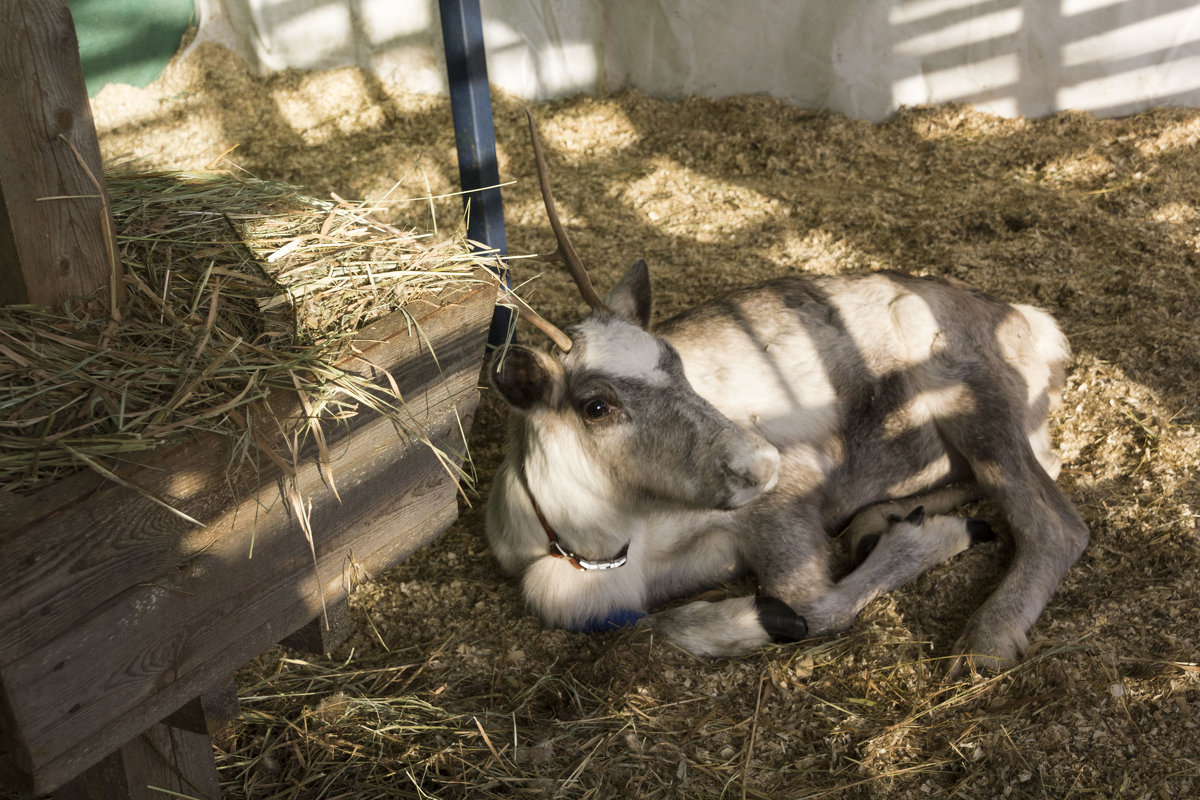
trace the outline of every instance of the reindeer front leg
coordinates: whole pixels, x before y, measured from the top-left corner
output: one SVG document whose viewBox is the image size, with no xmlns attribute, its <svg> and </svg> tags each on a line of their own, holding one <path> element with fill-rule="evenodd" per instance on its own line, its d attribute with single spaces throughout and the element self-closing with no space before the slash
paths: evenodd
<svg viewBox="0 0 1200 800">
<path fill-rule="evenodd" d="M 650 615 L 640 625 L 697 655 L 713 657 L 736 656 L 769 643 L 798 641 L 810 635 L 810 627 L 804 616 L 795 611 L 803 601 L 818 596 L 832 585 L 829 570 L 829 543 L 815 512 L 806 520 L 798 519 L 793 509 L 781 510 L 768 501 L 746 516 L 739 534 L 752 572 L 758 577 L 763 589 L 758 596 L 746 596 L 712 602 L 698 601 Z"/>
<path fill-rule="evenodd" d="M 748 596 L 718 601 L 697 601 L 650 615 L 638 623 L 640 627 L 666 639 L 695 655 L 709 657 L 730 657 L 743 654 L 771 642 L 773 638 L 764 625 L 759 612 L 757 598 Z M 801 619 L 796 638 L 803 638 L 807 630 Z"/>
<path fill-rule="evenodd" d="M 973 518 L 927 515 L 923 507 L 917 507 L 904 519 L 896 522 L 884 533 L 862 563 L 827 592 L 798 610 L 807 616 L 813 634 L 832 633 L 847 629 L 866 605 L 881 594 L 899 588 L 928 570 L 970 547 L 983 542 L 994 540 L 995 534 L 985 521 Z"/>
<path fill-rule="evenodd" d="M 765 570 L 764 594 L 716 602 L 696 602 L 648 618 L 645 624 L 697 655 L 722 656 L 736 655 L 772 641 L 791 641 L 846 631 L 866 605 L 879 595 L 898 588 L 938 564 L 973 545 L 995 538 L 990 526 L 981 519 L 926 515 L 923 508 L 917 508 L 903 520 L 893 522 L 861 565 L 836 584 L 823 578 L 817 558 L 792 563 L 794 570 Z"/>
</svg>

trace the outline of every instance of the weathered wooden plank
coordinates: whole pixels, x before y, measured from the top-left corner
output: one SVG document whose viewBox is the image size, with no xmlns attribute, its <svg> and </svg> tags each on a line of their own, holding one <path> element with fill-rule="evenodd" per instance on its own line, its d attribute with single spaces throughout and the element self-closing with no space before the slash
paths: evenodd
<svg viewBox="0 0 1200 800">
<path fill-rule="evenodd" d="M 73 22 L 63 0 L 5 0 L 0 6 L 0 119 L 0 304 L 31 303 L 54 307 L 70 297 L 90 294 L 108 283 L 115 254 L 112 219 L 106 202 L 98 144 L 84 82 Z"/>
<path fill-rule="evenodd" d="M 38 792 L 53 789 L 208 689 L 247 660 L 322 614 L 322 604 L 342 601 L 356 578 L 383 570 L 442 531 L 457 516 L 456 487 L 431 449 L 397 433 L 392 421 L 368 413 L 329 433 L 332 466 L 342 503 L 336 502 L 313 457 L 302 462 L 294 477 L 301 496 L 312 499 L 311 518 L 317 563 L 281 491 L 279 471 L 269 464 L 238 497 L 226 483 L 223 448 L 203 438 L 169 457 L 157 453 L 120 471 L 208 524 L 194 530 L 134 492 L 87 476 L 62 482 L 44 498 L 5 500 L 12 514 L 0 530 L 0 546 L 15 556 L 0 566 L 0 725 L 8 738 L 2 766 Z M 403 388 L 416 378 L 420 389 L 406 392 L 406 408 L 444 449 L 460 448 L 478 400 L 477 379 L 495 286 L 463 292 L 457 305 L 416 319 L 437 353 L 436 363 L 425 352 L 430 342 L 376 326 L 364 330 L 356 366 L 367 374 L 388 368 Z M 78 494 L 62 497 L 63 484 Z"/>
<path fill-rule="evenodd" d="M 0 664 L 71 627 L 79 617 L 110 601 L 134 583 L 148 582 L 169 569 L 189 569 L 189 560 L 239 525 L 252 530 L 292 524 L 277 485 L 281 471 L 269 460 L 244 468 L 234 481 L 227 480 L 227 442 L 220 436 L 202 438 L 181 451 L 160 451 L 119 471 L 124 478 L 168 500 L 174 507 L 209 524 L 200 529 L 133 492 L 89 474 L 70 478 L 8 510 L 0 527 L 0 541 L 6 555 L 0 569 Z M 481 342 L 480 327 L 490 311 L 489 287 L 466 292 L 459 304 L 415 318 L 438 352 L 437 364 L 424 352 L 428 344 L 409 332 L 403 321 L 393 319 L 385 336 L 376 325 L 364 330 L 360 370 L 367 361 L 393 370 L 395 379 L 407 387 L 406 408 L 418 428 L 442 413 L 442 403 L 475 392 Z M 368 413 L 327 430 L 332 455 L 339 461 L 332 467 L 338 489 L 359 479 L 365 466 L 389 457 L 386 451 L 375 452 L 363 465 L 345 455 L 345 444 L 370 425 L 377 429 L 359 447 L 366 450 L 399 442 L 391 423 Z M 332 492 L 320 481 L 302 496 L 332 502 Z M 292 397 L 272 404 L 286 414 L 296 410 Z M 253 495 L 253 486 L 271 486 L 269 497 Z M 463 442 L 445 442 L 446 448 L 462 450 Z M 310 470 L 314 467 L 312 448 L 305 452 Z M 255 540 L 249 535 L 244 540 L 248 551 Z"/>
<path fill-rule="evenodd" d="M 489 281 L 444 297 L 444 305 L 418 303 L 415 309 L 389 315 L 366 326 L 354 339 L 357 352 L 344 360 L 339 366 L 383 386 L 386 380 L 381 370 L 387 368 L 406 393 L 420 391 L 462 360 L 479 358 L 475 327 L 484 307 L 494 306 L 495 284 Z M 93 494 L 107 484 L 86 472 L 56 482 L 52 487 L 28 497 L 0 491 L 0 537 L 10 555 L 21 530 L 38 527 L 40 536 L 66 537 L 48 544 L 73 544 L 79 537 L 78 532 L 55 520 L 73 513 L 76 505 L 92 505 Z M 154 451 L 131 461 L 119 472 L 135 482 L 165 471 L 171 474 L 165 489 L 178 491 L 177 501 L 188 502 L 196 493 L 218 489 L 196 478 L 218 468 L 223 481 L 227 470 L 226 441 L 221 437 L 203 437 L 187 448 L 189 469 L 182 469 L 176 449 Z M 270 406 L 283 420 L 301 414 L 298 401 L 289 393 L 273 397 Z M 0 586 L 24 574 L 28 565 L 18 559 L 0 562 Z M 365 415 L 326 431 L 333 440 L 349 434 L 366 419 Z M 192 526 L 164 510 L 164 528 L 182 533 Z M 95 518 L 88 524 L 103 528 L 104 518 Z M 253 471 L 234 476 L 234 480 L 251 478 Z M 428 358 L 431 341 L 438 360 Z M 479 278 L 493 280 L 481 269 Z M 264 471 L 265 481 L 274 479 Z M 217 510 L 226 507 L 218 501 Z"/>
<path fill-rule="evenodd" d="M 175 534 L 175 517 L 129 489 L 111 484 L 93 493 L 90 504 L 73 506 L 71 516 L 53 520 L 56 535 L 65 525 L 74 535 L 40 536 L 38 527 L 24 529 L 12 550 L 17 564 L 25 563 L 29 573 L 14 580 L 0 606 L 0 666 L 51 638 L 72 629 L 98 609 L 113 601 L 121 601 L 130 585 L 151 583 L 172 572 L 188 574 L 203 570 L 206 555 L 223 540 L 236 535 L 242 558 L 259 555 L 263 538 L 278 533 L 303 542 L 303 533 L 287 502 L 278 471 L 264 469 L 264 476 L 277 479 L 234 502 L 220 472 L 211 470 L 187 482 L 219 486 L 221 498 L 230 498 L 229 507 L 218 516 L 207 514 L 208 526 Z M 314 530 L 329 530 L 362 512 L 351 500 L 376 485 L 388 486 L 387 472 L 403 448 L 425 446 L 397 435 L 391 420 L 376 418 L 333 446 L 331 468 L 342 500 L 340 504 L 326 485 L 314 458 L 302 463 L 295 478 L 300 497 L 312 501 L 311 522 Z M 438 422 L 458 405 L 473 404 L 477 372 L 468 368 L 446 376 L 446 380 L 410 396 L 415 422 L 436 431 Z M 171 474 L 159 471 L 144 477 L 139 469 L 136 480 L 170 499 L 186 512 L 197 516 L 195 505 L 178 488 L 166 491 Z M 440 444 L 450 451 L 464 447 L 460 439 L 442 435 Z M 212 506 L 211 497 L 201 499 L 205 508 Z"/>
<path fill-rule="evenodd" d="M 297 649 L 316 654 L 327 655 L 347 639 L 351 631 L 351 620 L 347 601 L 332 602 L 327 599 L 322 615 L 314 618 L 300 628 L 281 640 L 280 644 L 290 648 Z"/>
<path fill-rule="evenodd" d="M 210 740 L 207 734 L 196 733 L 164 725 L 155 725 L 55 792 L 53 800 L 97 800 L 103 798 L 130 800 L 158 800 L 172 796 L 194 798 L 198 800 L 220 800 L 221 794 Z"/>
<path fill-rule="evenodd" d="M 7 694 L 0 685 L 0 786 L 11 787 L 15 790 L 24 790 L 28 791 L 32 789 L 33 761 L 25 747 L 19 731 L 14 713 L 8 701 Z"/>
<path fill-rule="evenodd" d="M 237 717 L 240 707 L 234 676 L 230 675 L 199 696 L 194 698 L 163 720 L 166 725 L 195 733 L 212 736 Z"/>
<path fill-rule="evenodd" d="M 387 482 L 374 488 L 375 503 L 353 489 L 346 496 L 347 508 L 365 510 L 337 531 L 315 522 L 319 564 L 314 568 L 307 544 L 294 530 L 282 529 L 260 533 L 254 558 L 246 558 L 245 543 L 230 536 L 217 542 L 187 571 L 165 574 L 152 583 L 135 586 L 60 636 L 3 668 L 3 683 L 35 775 L 35 789 L 45 792 L 120 745 L 121 733 L 149 727 L 225 674 L 321 613 L 321 596 L 330 601 L 342 598 L 358 575 L 372 575 L 390 565 L 397 550 L 414 547 L 444 529 L 457 516 L 456 491 L 437 459 L 426 448 L 412 448 L 394 469 L 405 477 L 403 487 Z M 457 424 L 448 414 L 443 431 Z"/>
</svg>

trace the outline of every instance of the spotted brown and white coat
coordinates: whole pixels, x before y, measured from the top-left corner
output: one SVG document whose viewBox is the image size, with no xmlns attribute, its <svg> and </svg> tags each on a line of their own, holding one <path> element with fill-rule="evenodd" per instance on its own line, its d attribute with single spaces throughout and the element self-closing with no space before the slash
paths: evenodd
<svg viewBox="0 0 1200 800">
<path fill-rule="evenodd" d="M 515 344 L 496 354 L 490 380 L 512 409 L 508 450 L 489 497 L 487 534 L 501 567 L 520 578 L 526 603 L 552 625 L 584 630 L 627 621 L 665 602 L 750 572 L 762 587 L 757 596 L 688 604 L 650 614 L 639 623 L 701 655 L 733 655 L 771 641 L 843 631 L 872 597 L 901 585 L 980 538 L 978 523 L 940 515 L 981 494 L 997 502 L 1012 532 L 1016 549 L 1004 578 L 971 618 L 956 648 L 972 666 L 997 666 L 1014 660 L 1062 577 L 1086 547 L 1089 531 L 1055 481 L 1060 463 L 1051 445 L 1047 418 L 1061 388 L 1068 344 L 1049 314 L 1029 306 L 1008 304 L 960 284 L 890 272 L 778 279 L 716 298 L 650 329 L 651 293 L 648 269 L 639 260 L 603 301 L 597 297 L 560 228 L 543 170 L 547 208 L 573 273 L 595 311 L 560 331 L 542 322 L 558 343 L 550 352 Z M 879 541 L 857 568 L 837 580 L 831 535 L 848 526 L 851 543 Z"/>
</svg>

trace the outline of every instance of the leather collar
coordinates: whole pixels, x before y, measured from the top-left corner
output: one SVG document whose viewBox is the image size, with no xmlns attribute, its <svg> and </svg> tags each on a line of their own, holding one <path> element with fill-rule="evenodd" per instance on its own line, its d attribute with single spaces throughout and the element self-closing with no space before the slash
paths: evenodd
<svg viewBox="0 0 1200 800">
<path fill-rule="evenodd" d="M 547 521 L 527 483 L 523 481 L 526 491 L 538 520 L 547 536 L 549 543 L 549 555 L 558 558 L 564 558 L 575 568 L 583 571 L 604 570 L 616 569 L 626 564 L 629 545 L 628 541 L 613 558 L 599 561 L 595 561 L 584 558 L 562 545 L 557 534 Z"/>
</svg>

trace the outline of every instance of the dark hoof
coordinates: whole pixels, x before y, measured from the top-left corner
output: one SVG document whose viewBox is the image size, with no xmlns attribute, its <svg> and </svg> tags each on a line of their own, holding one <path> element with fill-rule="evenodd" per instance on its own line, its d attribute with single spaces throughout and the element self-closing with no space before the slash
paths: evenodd
<svg viewBox="0 0 1200 800">
<path fill-rule="evenodd" d="M 967 530 L 970 540 L 970 546 L 974 546 L 981 543 L 995 541 L 996 535 L 989 523 L 982 519 L 976 518 L 968 518 L 966 522 Z"/>
<path fill-rule="evenodd" d="M 785 602 L 770 596 L 760 595 L 755 598 L 756 609 L 760 623 L 775 643 L 789 643 L 802 640 L 808 636 L 808 626 L 806 620 L 795 612 Z"/>
<path fill-rule="evenodd" d="M 926 516 L 926 512 L 924 506 L 918 506 L 911 511 L 904 521 L 914 526 L 919 526 L 923 524 Z"/>
</svg>

